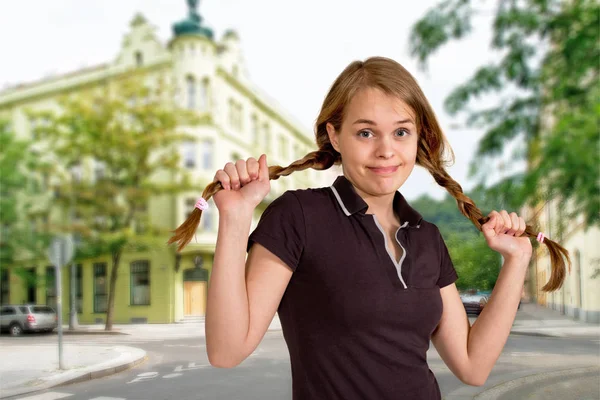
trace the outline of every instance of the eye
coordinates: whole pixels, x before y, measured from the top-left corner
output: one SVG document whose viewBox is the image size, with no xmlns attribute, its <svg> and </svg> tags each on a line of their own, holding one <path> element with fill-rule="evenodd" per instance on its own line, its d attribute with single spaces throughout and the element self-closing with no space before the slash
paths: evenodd
<svg viewBox="0 0 600 400">
<path fill-rule="evenodd" d="M 404 137 L 409 135 L 411 133 L 408 130 L 404 129 L 398 129 L 400 130 L 396 131 L 396 135 L 397 133 L 399 137 Z"/>
<path fill-rule="evenodd" d="M 358 132 L 357 135 L 362 138 L 368 138 L 371 136 L 368 136 L 373 134 L 370 131 L 366 130 L 362 130 Z"/>
</svg>

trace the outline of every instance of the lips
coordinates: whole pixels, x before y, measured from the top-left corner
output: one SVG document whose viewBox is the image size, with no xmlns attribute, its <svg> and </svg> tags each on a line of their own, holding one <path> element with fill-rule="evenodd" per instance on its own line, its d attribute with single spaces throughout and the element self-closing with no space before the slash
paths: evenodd
<svg viewBox="0 0 600 400">
<path fill-rule="evenodd" d="M 381 174 L 388 174 L 396 172 L 398 168 L 398 166 L 392 166 L 388 167 L 369 167 L 369 170 L 373 171 L 374 173 Z"/>
</svg>

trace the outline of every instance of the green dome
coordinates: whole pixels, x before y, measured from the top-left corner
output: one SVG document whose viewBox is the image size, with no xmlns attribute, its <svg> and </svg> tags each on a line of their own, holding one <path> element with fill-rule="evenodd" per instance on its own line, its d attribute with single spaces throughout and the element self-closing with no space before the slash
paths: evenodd
<svg viewBox="0 0 600 400">
<path fill-rule="evenodd" d="M 176 38 L 183 35 L 197 35 L 206 37 L 212 40 L 214 36 L 213 31 L 209 28 L 201 26 L 202 17 L 197 13 L 198 0 L 187 0 L 189 11 L 188 18 L 174 24 L 173 25 L 173 32 Z"/>
</svg>

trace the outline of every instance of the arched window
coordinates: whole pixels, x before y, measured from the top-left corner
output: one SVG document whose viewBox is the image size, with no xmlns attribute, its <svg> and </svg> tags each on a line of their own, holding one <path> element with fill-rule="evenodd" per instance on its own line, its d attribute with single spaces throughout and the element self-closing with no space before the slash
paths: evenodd
<svg viewBox="0 0 600 400">
<path fill-rule="evenodd" d="M 139 68 L 140 67 L 143 65 L 143 55 L 140 50 L 135 52 L 135 58 L 136 64 Z"/>
<path fill-rule="evenodd" d="M 194 109 L 196 106 L 196 84 L 195 80 L 193 76 L 189 76 L 186 78 L 186 82 L 187 104 L 187 108 L 190 109 Z"/>
<path fill-rule="evenodd" d="M 200 88 L 200 109 L 206 111 L 209 109 L 209 80 L 208 78 L 204 78 L 201 83 Z"/>
</svg>

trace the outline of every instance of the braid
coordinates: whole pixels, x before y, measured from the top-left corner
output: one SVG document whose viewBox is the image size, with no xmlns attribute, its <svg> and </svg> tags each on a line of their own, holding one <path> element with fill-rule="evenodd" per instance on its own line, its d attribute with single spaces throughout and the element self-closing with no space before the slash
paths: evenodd
<svg viewBox="0 0 600 400">
<path fill-rule="evenodd" d="M 444 188 L 456 199 L 459 210 L 481 231 L 483 225 L 489 221 L 489 217 L 484 217 L 482 213 L 472 200 L 464 194 L 461 186 L 453 179 L 449 175 L 443 166 L 436 164 L 426 157 L 420 157 L 419 163 L 429 171 L 437 183 Z M 566 269 L 565 258 L 568 264 L 569 272 L 571 269 L 571 262 L 568 251 L 557 243 L 545 237 L 543 242 L 547 247 L 550 255 L 552 268 L 550 279 L 542 289 L 543 291 L 548 292 L 554 291 L 560 288 L 564 281 L 566 274 Z M 531 226 L 527 225 L 524 233 L 527 237 L 536 238 L 538 231 Z"/>
<path fill-rule="evenodd" d="M 335 151 L 329 143 L 321 147 L 319 150 L 311 152 L 301 159 L 293 162 L 286 167 L 274 165 L 268 167 L 270 180 L 277 180 L 281 176 L 287 176 L 294 172 L 305 170 L 309 168 L 317 170 L 324 170 L 328 169 L 336 163 L 340 158 L 340 154 Z M 199 225 L 202 213 L 200 209 L 194 208 L 188 218 L 177 228 L 173 231 L 173 235 L 166 243 L 171 244 L 177 242 L 177 251 L 179 252 L 188 245 L 195 233 Z M 207 201 L 223 188 L 220 182 L 211 182 L 204 190 L 201 197 Z"/>
</svg>

